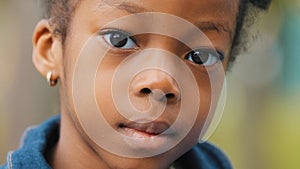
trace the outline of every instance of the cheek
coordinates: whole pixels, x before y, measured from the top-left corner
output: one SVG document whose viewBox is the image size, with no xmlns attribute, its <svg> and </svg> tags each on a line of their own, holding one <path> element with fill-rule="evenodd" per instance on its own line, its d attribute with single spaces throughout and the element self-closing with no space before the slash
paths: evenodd
<svg viewBox="0 0 300 169">
<path fill-rule="evenodd" d="M 99 65 L 98 68 L 95 78 L 95 83 L 94 81 L 95 89 L 95 96 L 98 107 L 104 118 L 109 124 L 114 125 L 116 122 L 124 120 L 122 116 L 117 110 L 115 106 L 114 101 L 112 90 L 113 81 L 115 77 L 115 73 L 118 68 L 119 64 L 127 57 L 123 57 L 107 54 Z M 119 93 L 115 93 L 116 96 Z M 111 126 L 114 127 L 118 127 L 116 126 Z"/>
<path fill-rule="evenodd" d="M 104 58 L 102 64 L 100 64 L 96 75 L 95 82 L 95 93 L 96 101 L 98 104 L 98 108 L 101 112 L 104 118 L 107 122 L 111 124 L 112 123 L 112 119 L 116 120 L 117 116 L 115 112 L 117 112 L 114 105 L 112 96 L 111 87 L 114 71 L 116 66 L 112 63 L 108 64 Z"/>
<path fill-rule="evenodd" d="M 208 75 L 203 75 L 199 76 L 195 76 L 197 81 L 199 93 L 199 99 L 200 97 L 199 104 L 199 109 L 197 119 L 195 123 L 194 129 L 196 129 L 197 135 L 197 136 L 199 135 L 203 125 L 204 125 L 205 122 L 211 107 L 212 91 L 209 78 Z"/>
<path fill-rule="evenodd" d="M 199 95 L 200 99 L 199 104 L 199 111 L 198 115 L 197 120 L 194 127 L 195 132 L 200 132 L 203 126 L 206 121 L 209 123 L 212 119 L 208 118 L 208 116 L 214 115 L 221 91 L 223 84 L 223 83 L 225 76 L 224 70 L 222 65 L 218 66 L 212 70 L 203 71 L 200 74 L 198 70 L 196 73 L 195 69 L 192 68 L 194 74 L 198 85 Z"/>
</svg>

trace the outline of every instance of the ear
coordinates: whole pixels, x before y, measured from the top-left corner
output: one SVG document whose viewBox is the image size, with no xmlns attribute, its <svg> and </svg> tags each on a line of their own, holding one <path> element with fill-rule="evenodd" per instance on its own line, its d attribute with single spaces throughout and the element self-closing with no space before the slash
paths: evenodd
<svg viewBox="0 0 300 169">
<path fill-rule="evenodd" d="M 57 79 L 62 75 L 60 75 L 62 68 L 61 70 L 63 51 L 63 47 L 61 39 L 58 35 L 53 33 L 53 27 L 52 29 L 49 23 L 49 20 L 41 20 L 37 25 L 34 31 L 33 36 L 33 54 L 32 59 L 34 64 L 36 68 L 41 74 L 44 77 L 46 77 L 48 72 L 52 72 L 52 79 Z"/>
</svg>

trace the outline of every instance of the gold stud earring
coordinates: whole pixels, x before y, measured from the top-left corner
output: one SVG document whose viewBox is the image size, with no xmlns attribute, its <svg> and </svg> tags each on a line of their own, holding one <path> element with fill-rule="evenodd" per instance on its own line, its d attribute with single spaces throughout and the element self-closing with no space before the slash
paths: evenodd
<svg viewBox="0 0 300 169">
<path fill-rule="evenodd" d="M 51 87 L 52 87 L 56 86 L 57 82 L 57 79 L 54 79 L 52 78 L 53 74 L 52 72 L 48 72 L 46 77 L 47 79 L 47 81 Z"/>
</svg>

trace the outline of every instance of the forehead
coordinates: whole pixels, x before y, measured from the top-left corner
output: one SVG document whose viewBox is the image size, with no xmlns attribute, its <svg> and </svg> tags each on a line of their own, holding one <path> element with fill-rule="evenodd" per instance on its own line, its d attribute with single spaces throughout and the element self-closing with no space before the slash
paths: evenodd
<svg viewBox="0 0 300 169">
<path fill-rule="evenodd" d="M 173 14 L 188 20 L 192 22 L 197 19 L 201 19 L 204 17 L 211 20 L 218 20 L 224 23 L 229 22 L 235 19 L 238 11 L 239 0 L 81 0 L 77 10 L 84 10 L 85 15 L 89 13 L 88 11 L 95 13 L 99 12 L 108 15 L 110 14 L 109 10 L 123 10 L 123 12 L 127 12 L 129 14 L 133 13 L 150 12 L 160 12 Z"/>
</svg>

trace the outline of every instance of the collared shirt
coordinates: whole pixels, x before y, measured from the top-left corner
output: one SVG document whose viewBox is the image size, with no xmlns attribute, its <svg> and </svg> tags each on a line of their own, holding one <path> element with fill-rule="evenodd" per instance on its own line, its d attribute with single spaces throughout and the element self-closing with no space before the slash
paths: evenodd
<svg viewBox="0 0 300 169">
<path fill-rule="evenodd" d="M 0 169 L 51 169 L 51 166 L 46 162 L 45 155 L 48 150 L 57 143 L 59 136 L 60 116 L 57 115 L 51 118 L 40 125 L 36 127 L 32 127 L 27 129 L 23 135 L 22 139 L 21 144 L 18 150 L 9 152 L 7 156 L 7 162 L 2 166 L 0 166 Z M 202 143 L 198 144 L 191 150 L 178 159 L 169 169 L 232 169 L 231 165 L 227 158 L 219 149 L 212 145 L 208 143 Z"/>
</svg>

